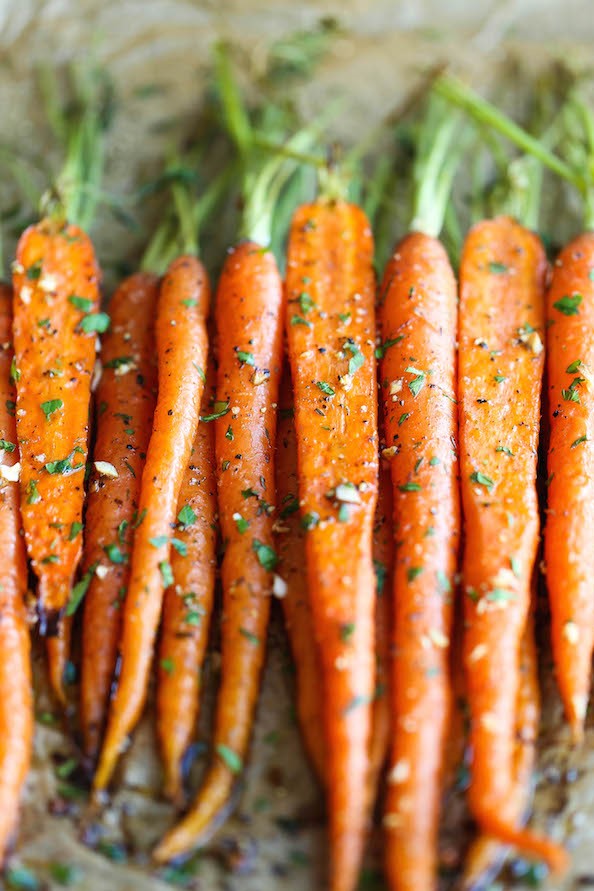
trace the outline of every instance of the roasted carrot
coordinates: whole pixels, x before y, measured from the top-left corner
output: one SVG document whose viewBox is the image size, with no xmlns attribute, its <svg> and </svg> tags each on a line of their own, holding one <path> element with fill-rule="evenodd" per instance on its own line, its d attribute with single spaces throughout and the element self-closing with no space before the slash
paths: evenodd
<svg viewBox="0 0 594 891">
<path fill-rule="evenodd" d="M 526 628 L 539 527 L 535 481 L 540 412 L 540 394 L 543 365 L 544 291 L 547 264 L 542 244 L 534 234 L 506 216 L 476 224 L 466 238 L 460 268 L 459 401 L 460 424 L 461 482 L 466 534 L 463 562 L 463 577 L 466 627 L 464 654 L 471 722 L 470 739 L 472 754 L 469 805 L 482 831 L 547 861 L 553 869 L 564 864 L 564 852 L 547 840 L 519 827 L 515 802 L 513 760 L 515 716 L 519 679 L 520 643 Z"/>
<path fill-rule="evenodd" d="M 449 646 L 452 629 L 452 603 L 460 530 L 456 442 L 457 438 L 455 358 L 457 319 L 456 282 L 445 250 L 436 238 L 422 232 L 412 232 L 400 242 L 386 268 L 380 293 L 381 353 L 381 375 L 386 449 L 382 453 L 390 461 L 394 507 L 394 553 L 391 701 L 393 723 L 384 824 L 386 831 L 386 869 L 391 889 L 434 888 L 436 883 L 437 835 L 445 741 L 450 712 Z"/>
<path fill-rule="evenodd" d="M 513 769 L 514 782 L 511 794 L 515 801 L 515 807 L 518 821 L 525 817 L 530 797 L 532 776 L 535 761 L 540 711 L 540 698 L 537 657 L 534 638 L 533 617 L 531 613 L 521 644 L 520 655 L 520 671 L 518 693 L 516 706 Z M 497 871 L 505 854 L 505 849 L 497 840 L 481 834 L 471 845 L 465 857 L 463 887 L 471 891 L 487 881 L 490 876 Z"/>
<path fill-rule="evenodd" d="M 30 643 L 24 599 L 27 588 L 27 572 L 25 548 L 21 532 L 18 477 L 19 465 L 14 407 L 15 403 L 14 371 L 12 345 L 12 293 L 8 286 L 0 284 L 0 447 L 0 532 L 2 544 L 2 583 L 0 591 L 0 739 L 0 865 L 3 861 L 16 828 L 20 796 L 31 758 L 33 730 L 33 705 L 30 662 Z"/>
<path fill-rule="evenodd" d="M 94 789 L 99 792 L 108 784 L 119 756 L 125 747 L 127 736 L 133 729 L 145 703 L 154 644 L 160 616 L 164 589 L 171 583 L 170 549 L 179 495 L 198 425 L 208 349 L 206 322 L 210 297 L 208 280 L 202 264 L 194 256 L 185 255 L 171 263 L 162 282 L 157 306 L 156 333 L 158 368 L 158 394 L 154 420 L 141 482 L 139 509 L 132 552 L 129 584 L 123 608 L 120 645 L 121 669 L 116 689 L 110 705 L 107 728 L 94 781 Z"/>
<path fill-rule="evenodd" d="M 17 433 L 21 455 L 21 507 L 27 552 L 38 580 L 38 603 L 41 633 L 61 637 L 49 646 L 50 678 L 58 700 L 65 702 L 62 678 L 68 645 L 68 630 L 61 631 L 61 622 L 81 553 L 84 480 L 88 443 L 91 379 L 95 358 L 96 335 L 107 328 L 110 318 L 99 310 L 99 271 L 91 241 L 86 233 L 94 217 L 102 165 L 103 132 L 107 125 L 111 90 L 101 71 L 72 66 L 69 98 L 61 108 L 56 105 L 57 85 L 47 83 L 53 77 L 47 70 L 44 78 L 49 120 L 65 150 L 65 165 L 54 185 L 49 213 L 40 222 L 29 227 L 20 238 L 13 267 L 15 372 L 17 396 Z"/>
<path fill-rule="evenodd" d="M 594 544 L 589 533 L 591 523 L 594 519 L 594 401 L 591 393 L 594 367 L 594 348 L 590 334 L 594 313 L 594 232 L 586 232 L 571 241 L 561 252 L 554 265 L 547 297 L 547 330 L 550 437 L 548 451 L 548 470 L 549 476 L 545 547 L 546 577 L 550 600 L 552 641 L 559 685 L 566 713 L 576 741 L 583 739 L 583 725 L 589 698 L 592 654 L 594 646 L 594 600 L 591 581 L 594 570 Z"/>
<path fill-rule="evenodd" d="M 95 359 L 96 334 L 107 327 L 109 318 L 98 311 L 99 273 L 92 245 L 87 235 L 78 226 L 47 219 L 27 229 L 20 238 L 13 267 L 15 372 L 17 399 L 16 415 L 21 465 L 21 509 L 28 553 L 39 582 L 39 613 L 42 633 L 57 634 L 61 616 L 68 601 L 82 546 L 82 512 L 84 496 L 84 472 L 87 458 L 91 380 Z M 54 690 L 62 701 L 64 696 L 61 684 Z"/>
<path fill-rule="evenodd" d="M 296 710 L 306 752 L 320 782 L 324 783 L 326 773 L 322 719 L 322 698 L 319 683 L 320 660 L 314 636 L 305 565 L 305 533 L 299 513 L 299 493 L 293 395 L 289 369 L 285 368 L 282 379 L 279 406 L 276 469 L 277 501 L 279 516 L 275 526 L 275 544 L 279 562 L 278 573 L 281 580 L 279 589 L 286 627 L 295 667 L 296 689 Z"/>
<path fill-rule="evenodd" d="M 248 748 L 266 646 L 266 635 L 277 557 L 273 544 L 273 514 L 275 506 L 274 456 L 276 433 L 276 413 L 281 367 L 283 288 L 273 254 L 249 240 L 231 250 L 224 265 L 217 290 L 215 319 L 217 335 L 217 400 L 214 405 L 216 470 L 221 534 L 225 548 L 221 571 L 223 591 L 222 670 L 215 723 L 214 748 L 216 757 L 188 814 L 163 840 L 153 854 L 161 862 L 181 854 L 199 844 L 228 799 L 237 774 L 241 772 Z"/>
<path fill-rule="evenodd" d="M 81 726 L 86 757 L 93 763 L 98 755 L 116 663 L 122 607 L 129 576 L 129 564 L 135 523 L 138 519 L 141 478 L 151 430 L 155 403 L 156 373 L 154 319 L 159 287 L 158 277 L 147 273 L 137 273 L 126 279 L 115 292 L 110 302 L 111 328 L 102 341 L 102 372 L 95 396 L 96 412 L 96 436 L 86 513 L 83 556 L 82 580 L 75 592 L 84 597 L 80 702 Z M 78 604 L 75 599 L 68 611 L 72 613 Z"/>
<path fill-rule="evenodd" d="M 178 502 L 176 545 L 171 557 L 173 583 L 165 592 L 160 636 L 157 690 L 157 730 L 164 771 L 164 794 L 179 804 L 183 800 L 182 779 L 182 761 L 193 735 L 198 715 L 202 667 L 206 650 L 213 604 L 216 564 L 216 486 L 214 472 L 214 445 L 213 424 L 201 420 L 185 473 Z M 212 403 L 212 387 L 207 384 L 202 397 L 202 414 L 207 417 Z"/>
<path fill-rule="evenodd" d="M 327 796 L 330 843 L 330 886 L 333 891 L 347 891 L 357 884 L 367 821 L 365 805 L 375 668 L 374 643 L 375 582 L 372 559 L 372 533 L 377 495 L 378 457 L 374 344 L 374 305 L 373 242 L 369 224 L 362 210 L 346 201 L 321 200 L 299 207 L 293 218 L 289 239 L 286 289 L 288 296 L 287 319 L 288 344 L 294 390 L 301 514 L 306 532 L 307 579 L 315 638 L 320 654 L 320 679 L 324 700 L 324 743 L 327 756 Z"/>
</svg>

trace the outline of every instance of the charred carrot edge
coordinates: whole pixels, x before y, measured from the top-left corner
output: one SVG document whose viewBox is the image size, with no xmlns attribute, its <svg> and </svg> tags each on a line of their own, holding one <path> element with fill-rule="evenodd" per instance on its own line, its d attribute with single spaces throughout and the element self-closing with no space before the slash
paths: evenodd
<svg viewBox="0 0 594 891">
<path fill-rule="evenodd" d="M 526 630 L 521 643 L 519 688 L 516 709 L 513 765 L 515 806 L 518 820 L 523 820 L 530 797 L 532 773 L 535 761 L 540 713 L 540 697 L 538 675 L 538 663 L 534 638 L 533 617 L 531 610 Z M 471 845 L 466 855 L 464 869 L 463 888 L 469 891 L 476 888 L 489 877 L 489 873 L 496 872 L 505 854 L 505 850 L 498 841 L 482 834 Z"/>
<path fill-rule="evenodd" d="M 565 247 L 554 264 L 547 299 L 547 374 L 549 399 L 550 435 L 548 450 L 548 472 L 549 476 L 545 547 L 546 578 L 551 610 L 553 650 L 558 684 L 575 741 L 580 741 L 589 697 L 592 655 L 594 644 L 594 602 L 591 589 L 591 580 L 594 569 L 594 544 L 589 533 L 591 505 L 594 494 L 594 447 L 589 435 L 594 402 L 591 390 L 594 365 L 594 350 L 589 333 L 594 319 L 594 233 L 583 233 Z"/>
<path fill-rule="evenodd" d="M 81 585 L 88 585 L 84 601 L 80 698 L 80 719 L 85 754 L 90 763 L 95 763 L 102 737 L 116 662 L 123 602 L 129 579 L 129 566 L 135 523 L 139 518 L 139 498 L 142 473 L 152 425 L 157 381 L 155 350 L 154 318 L 160 281 L 149 273 L 137 273 L 126 279 L 117 289 L 110 302 L 111 328 L 102 341 L 102 374 L 95 394 L 96 414 L 96 436 L 86 510 Z"/>
<path fill-rule="evenodd" d="M 394 550 L 391 647 L 393 654 L 391 681 L 391 710 L 393 718 L 384 824 L 386 831 L 385 863 L 390 887 L 399 891 L 436 888 L 437 838 L 446 737 L 451 705 L 449 650 L 452 631 L 454 578 L 460 537 L 460 514 L 457 475 L 456 359 L 457 301 L 456 281 L 444 248 L 437 239 L 415 231 L 401 240 L 386 268 L 380 293 L 381 350 L 381 385 L 386 446 L 382 455 L 390 461 L 394 520 Z"/>
<path fill-rule="evenodd" d="M 282 283 L 273 254 L 250 241 L 241 243 L 227 257 L 218 286 L 215 312 L 218 353 L 217 400 L 215 407 L 215 449 L 221 534 L 226 547 L 221 570 L 223 591 L 222 670 L 215 722 L 214 743 L 215 759 L 193 805 L 184 819 L 166 835 L 153 853 L 156 860 L 165 861 L 182 854 L 204 841 L 216 818 L 227 803 L 236 777 L 241 771 L 248 750 L 266 645 L 266 636 L 277 557 L 273 547 L 273 515 L 275 507 L 274 457 L 276 433 L 276 415 L 282 355 L 282 327 L 283 293 Z"/>
<path fill-rule="evenodd" d="M 155 639 L 160 617 L 164 589 L 170 584 L 171 568 L 169 561 L 171 532 L 176 517 L 179 493 L 197 430 L 207 362 L 208 342 L 206 324 L 210 295 L 207 275 L 200 261 L 190 256 L 182 256 L 171 263 L 161 285 L 157 309 L 156 334 L 158 365 L 158 397 L 146 461 L 142 476 L 138 517 L 131 560 L 130 580 L 123 609 L 120 645 L 121 669 L 116 690 L 110 705 L 107 728 L 93 785 L 96 792 L 106 788 L 129 734 L 137 723 L 145 702 Z"/>
<path fill-rule="evenodd" d="M 530 602 L 530 584 L 535 560 L 539 523 L 535 484 L 543 358 L 544 289 L 547 266 L 543 248 L 537 236 L 506 216 L 474 225 L 465 242 L 460 269 L 459 389 L 461 481 L 466 537 L 463 564 L 465 620 L 464 658 L 471 720 L 470 743 L 473 754 L 469 795 L 470 809 L 482 831 L 531 855 L 542 858 L 556 871 L 565 867 L 564 851 L 548 840 L 519 827 L 514 803 L 513 748 L 515 714 L 519 677 L 519 654 Z"/>
<path fill-rule="evenodd" d="M 0 434 L 1 438 L 0 533 L 2 544 L 2 583 L 0 593 L 0 752 L 0 864 L 4 861 L 8 846 L 16 829 L 20 797 L 31 758 L 33 730 L 33 704 L 30 659 L 30 641 L 24 602 L 27 585 L 27 569 L 24 543 L 21 533 L 20 500 L 17 476 L 19 456 L 14 412 L 15 390 L 11 375 L 13 355 L 12 348 L 12 292 L 8 286 L 0 284 Z"/>
<path fill-rule="evenodd" d="M 97 312 L 99 297 L 99 272 L 91 241 L 80 228 L 46 219 L 24 231 L 19 241 L 13 271 L 14 298 L 13 302 L 17 420 L 17 429 L 21 458 L 21 510 L 28 554 L 39 583 L 40 630 L 50 635 L 58 634 L 61 616 L 68 601 L 82 546 L 82 513 L 84 497 L 84 472 L 87 460 L 91 382 L 95 358 L 96 333 L 108 324 L 107 316 Z M 53 665 L 51 673 L 56 695 L 63 703 L 64 695 L 61 683 L 62 665 Z M 55 654 L 64 653 L 64 647 L 55 647 Z"/>
<path fill-rule="evenodd" d="M 164 772 L 164 793 L 179 805 L 183 800 L 182 775 L 183 757 L 192 739 L 198 715 L 202 668 L 207 645 L 213 604 L 216 569 L 217 510 L 216 485 L 214 470 L 214 433 L 212 424 L 202 421 L 199 425 L 179 496 L 177 518 L 176 547 L 171 556 L 173 583 L 165 591 L 160 635 L 156 706 L 157 712 L 157 730 Z M 209 372 L 202 400 L 202 416 L 209 415 L 215 373 Z"/>
<path fill-rule="evenodd" d="M 306 529 L 306 556 L 309 594 L 315 638 L 320 653 L 324 716 L 324 743 L 327 754 L 327 796 L 330 848 L 330 888 L 334 891 L 349 891 L 357 884 L 367 825 L 366 796 L 375 669 L 374 644 L 375 581 L 372 558 L 372 535 L 378 484 L 377 405 L 374 348 L 374 308 L 373 241 L 368 221 L 361 209 L 343 201 L 320 200 L 295 211 L 290 232 L 287 271 L 287 337 L 295 399 L 295 425 L 297 433 L 299 485 L 302 521 Z"/>
<path fill-rule="evenodd" d="M 326 773 L 322 719 L 322 700 L 319 687 L 320 660 L 314 636 L 305 565 L 305 531 L 302 525 L 299 510 L 299 488 L 297 468 L 297 447 L 294 418 L 294 403 L 289 368 L 285 367 L 281 383 L 277 441 L 276 480 L 279 516 L 275 526 L 276 549 L 279 560 L 279 576 L 282 580 L 280 592 L 285 624 L 295 667 L 296 691 L 296 709 L 305 749 L 318 779 L 323 785 Z"/>
</svg>

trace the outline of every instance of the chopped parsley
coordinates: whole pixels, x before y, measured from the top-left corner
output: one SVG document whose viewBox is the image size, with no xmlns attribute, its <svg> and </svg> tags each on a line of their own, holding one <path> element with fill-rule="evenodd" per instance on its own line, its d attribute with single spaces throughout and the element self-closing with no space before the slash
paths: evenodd
<svg viewBox="0 0 594 891">
<path fill-rule="evenodd" d="M 226 415 L 230 410 L 230 401 L 215 401 L 213 407 L 213 413 L 203 416 L 199 419 L 204 422 L 210 422 Z"/>
<path fill-rule="evenodd" d="M 559 300 L 553 303 L 553 307 L 566 316 L 573 316 L 579 314 L 579 308 L 583 300 L 583 296 L 577 292 L 572 295 L 565 295 Z"/>
<path fill-rule="evenodd" d="M 349 339 L 344 344 L 343 349 L 351 353 L 351 357 L 349 361 L 348 372 L 351 376 L 364 365 L 365 359 L 356 343 Z"/>
<path fill-rule="evenodd" d="M 80 325 L 81 330 L 86 333 L 104 333 L 110 327 L 110 317 L 106 312 L 89 313 L 81 320 Z"/>
<path fill-rule="evenodd" d="M 391 347 L 400 343 L 404 339 L 404 335 L 400 335 L 394 338 L 389 338 L 377 347 L 376 346 L 375 355 L 377 359 L 382 359 L 385 355 L 386 351 Z"/>
<path fill-rule="evenodd" d="M 331 396 L 335 396 L 335 391 L 327 382 L 323 381 L 317 381 L 316 384 L 319 389 L 326 395 Z"/>
<path fill-rule="evenodd" d="M 470 480 L 478 485 L 485 487 L 489 491 L 493 488 L 494 484 L 493 480 L 489 477 L 479 471 L 474 471 L 470 476 Z"/>
<path fill-rule="evenodd" d="M 197 518 L 197 515 L 190 505 L 186 503 L 180 510 L 177 517 L 178 523 L 184 526 L 189 526 L 196 522 Z"/>
<path fill-rule="evenodd" d="M 239 350 L 237 352 L 237 356 L 241 364 L 244 365 L 255 366 L 255 361 L 253 353 L 245 351 Z"/>
<path fill-rule="evenodd" d="M 77 309 L 81 310 L 83 312 L 87 313 L 91 311 L 94 305 L 94 301 L 90 299 L 78 296 L 78 295 L 73 294 L 68 297 L 68 301 Z"/>
<path fill-rule="evenodd" d="M 308 512 L 302 517 L 301 524 L 304 530 L 309 530 L 315 528 L 318 524 L 320 520 L 319 514 L 316 512 Z"/>
<path fill-rule="evenodd" d="M 163 585 L 167 588 L 174 584 L 174 580 L 171 566 L 168 561 L 163 561 L 159 563 L 159 569 L 161 574 Z"/>
<path fill-rule="evenodd" d="M 242 771 L 243 763 L 241 757 L 232 749 L 224 744 L 216 744 L 216 751 L 219 756 L 228 769 L 234 774 L 238 774 Z"/>
<path fill-rule="evenodd" d="M 419 491 L 423 488 L 419 483 L 413 482 L 406 482 L 408 483 L 400 484 L 398 487 L 401 492 L 414 492 Z"/>
<path fill-rule="evenodd" d="M 45 416 L 46 420 L 49 420 L 52 414 L 59 410 L 63 408 L 63 401 L 60 399 L 53 399 L 41 403 L 41 408 Z"/>
<path fill-rule="evenodd" d="M 488 263 L 489 271 L 494 274 L 504 274 L 509 271 L 508 266 L 499 262 L 492 261 Z"/>
<path fill-rule="evenodd" d="M 276 553 L 272 547 L 261 542 L 256 538 L 252 543 L 252 549 L 256 554 L 259 562 L 262 567 L 271 573 L 275 569 L 278 563 L 278 558 Z"/>
</svg>

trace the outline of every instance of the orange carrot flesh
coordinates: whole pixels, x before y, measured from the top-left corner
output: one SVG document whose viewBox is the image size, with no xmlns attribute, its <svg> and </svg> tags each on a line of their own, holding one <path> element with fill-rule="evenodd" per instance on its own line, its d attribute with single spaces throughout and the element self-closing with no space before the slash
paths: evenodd
<svg viewBox="0 0 594 891">
<path fill-rule="evenodd" d="M 157 306 L 156 335 L 158 366 L 158 397 L 141 485 L 139 508 L 130 568 L 130 580 L 123 609 L 120 645 L 121 670 L 116 690 L 110 705 L 107 729 L 94 782 L 95 791 L 100 791 L 107 785 L 129 734 L 139 719 L 146 697 L 154 644 L 160 616 L 164 589 L 169 583 L 171 572 L 169 560 L 171 532 L 176 518 L 179 493 L 197 430 L 208 352 L 208 339 L 205 321 L 209 303 L 209 285 L 203 265 L 194 257 L 182 256 L 171 264 L 162 282 Z"/>
<path fill-rule="evenodd" d="M 99 272 L 92 245 L 85 233 L 77 227 L 45 220 L 25 230 L 19 241 L 13 273 L 17 432 L 21 456 L 21 509 L 28 553 L 39 584 L 40 627 L 43 633 L 56 634 L 81 554 L 82 536 L 75 532 L 81 528 L 84 495 L 84 472 L 87 459 L 91 381 L 95 358 L 96 331 L 107 323 L 107 318 L 97 312 L 99 297 Z M 53 665 L 51 673 L 58 698 L 64 701 L 60 666 Z M 51 652 L 62 653 L 63 647 Z"/>
<path fill-rule="evenodd" d="M 549 484 L 545 544 L 546 575 L 551 611 L 552 642 L 558 682 L 567 716 L 576 742 L 583 738 L 583 726 L 589 697 L 592 654 L 594 643 L 594 598 L 592 590 L 592 577 L 594 570 L 594 543 L 590 532 L 594 521 L 594 397 L 592 393 L 592 370 L 594 366 L 594 345 L 590 334 L 594 320 L 594 233 L 584 233 L 566 246 L 555 263 L 547 299 L 547 366 L 549 394 L 550 434 L 548 453 Z"/>
<path fill-rule="evenodd" d="M 381 344 L 381 381 L 386 448 L 382 454 L 390 460 L 393 498 L 394 554 L 391 707 L 393 722 L 384 825 L 386 829 L 386 869 L 391 889 L 436 888 L 437 837 L 445 743 L 450 711 L 449 645 L 452 632 L 454 575 L 456 571 L 460 529 L 456 444 L 457 433 L 455 356 L 457 321 L 457 295 L 455 278 L 446 253 L 439 241 L 420 233 L 411 233 L 398 246 L 386 269 L 380 294 Z"/>
<path fill-rule="evenodd" d="M 195 730 L 198 715 L 202 668 L 206 650 L 213 604 L 216 569 L 216 483 L 214 473 L 214 432 L 212 423 L 200 422 L 179 495 L 176 536 L 177 545 L 170 556 L 174 583 L 165 591 L 160 637 L 157 688 L 157 730 L 164 772 L 164 793 L 178 804 L 183 800 L 182 777 L 182 762 Z M 206 385 L 202 400 L 202 415 L 207 415 L 211 404 L 211 388 Z"/>
<path fill-rule="evenodd" d="M 374 640 L 375 580 L 372 559 L 372 534 L 377 493 L 378 458 L 375 359 L 373 244 L 369 223 L 360 208 L 343 202 L 318 202 L 300 207 L 294 216 L 289 237 L 287 275 L 287 335 L 295 398 L 295 422 L 298 444 L 298 465 L 302 520 L 307 529 L 306 544 L 308 586 L 315 637 L 320 655 L 324 716 L 330 848 L 330 888 L 334 891 L 349 891 L 356 886 L 364 844 L 367 819 L 366 796 L 375 665 Z"/>
<path fill-rule="evenodd" d="M 141 273 L 131 276 L 122 283 L 110 301 L 111 328 L 102 341 L 102 373 L 96 393 L 96 438 L 86 511 L 83 556 L 83 579 L 89 580 L 84 605 L 80 699 L 80 716 L 85 755 L 93 764 L 98 755 L 116 663 L 122 605 L 129 578 L 129 565 L 135 522 L 138 517 L 141 478 L 152 425 L 155 401 L 156 379 L 154 320 L 159 287 L 158 279 L 151 274 Z"/>
<path fill-rule="evenodd" d="M 296 710 L 306 752 L 320 782 L 324 784 L 326 771 L 324 747 L 322 700 L 319 682 L 320 672 L 320 660 L 315 641 L 307 584 L 305 545 L 305 533 L 299 511 L 299 485 L 297 467 L 297 444 L 295 431 L 293 395 L 289 370 L 285 369 L 282 380 L 279 407 L 276 471 L 277 501 L 279 512 L 275 539 L 279 565 L 279 574 L 286 586 L 281 601 L 295 668 L 296 688 Z"/>
<path fill-rule="evenodd" d="M 215 420 L 215 452 L 221 534 L 225 548 L 221 570 L 223 593 L 222 644 L 222 672 L 215 719 L 214 748 L 216 758 L 187 816 L 164 837 L 154 852 L 155 860 L 165 861 L 182 854 L 203 843 L 230 796 L 234 781 L 241 771 L 248 750 L 266 646 L 266 636 L 277 556 L 273 546 L 273 516 L 275 505 L 274 457 L 276 434 L 276 416 L 282 356 L 282 324 L 283 292 L 282 283 L 273 254 L 250 241 L 241 243 L 228 255 L 218 284 L 215 315 L 218 352 L 216 413 L 223 415 Z"/>
<path fill-rule="evenodd" d="M 466 535 L 463 563 L 465 622 L 464 656 L 471 721 L 470 745 L 473 754 L 469 795 L 470 809 L 483 831 L 560 869 L 564 862 L 564 852 L 547 840 L 519 827 L 513 799 L 513 741 L 519 673 L 520 642 L 526 626 L 539 525 L 535 483 L 543 360 L 544 288 L 547 265 L 543 248 L 537 236 L 506 216 L 475 225 L 465 241 L 460 270 L 459 403 L 460 421 L 461 485 Z"/>
<path fill-rule="evenodd" d="M 538 663 L 534 638 L 533 617 L 531 613 L 521 644 L 519 685 L 516 708 L 513 765 L 514 784 L 511 794 L 515 802 L 514 807 L 518 820 L 523 820 L 530 797 L 532 773 L 534 767 L 540 715 L 540 697 L 538 675 Z M 464 867 L 464 887 L 470 891 L 483 883 L 490 872 L 496 870 L 506 852 L 497 840 L 481 834 L 471 845 L 466 855 Z"/>
<path fill-rule="evenodd" d="M 16 829 L 20 796 L 31 758 L 33 730 L 33 704 L 30 662 L 30 642 L 24 600 L 27 587 L 27 569 L 24 543 L 21 533 L 20 501 L 19 484 L 9 470 L 15 467 L 19 459 L 14 411 L 15 389 L 11 379 L 12 353 L 12 293 L 10 288 L 0 284 L 0 436 L 2 442 L 0 484 L 0 535 L 2 543 L 2 584 L 0 590 L 0 730 L 0 864 L 4 861 L 8 845 Z"/>
</svg>

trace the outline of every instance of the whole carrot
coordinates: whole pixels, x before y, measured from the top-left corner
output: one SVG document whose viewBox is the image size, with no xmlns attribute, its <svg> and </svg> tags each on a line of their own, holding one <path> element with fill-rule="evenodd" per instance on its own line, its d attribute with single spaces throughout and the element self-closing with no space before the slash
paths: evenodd
<svg viewBox="0 0 594 891">
<path fill-rule="evenodd" d="M 159 287 L 158 277 L 147 273 L 137 273 L 126 279 L 115 292 L 110 302 L 111 328 L 102 341 L 102 373 L 95 396 L 96 412 L 96 434 L 85 521 L 82 578 L 75 592 L 85 596 L 82 636 L 82 654 L 80 700 L 80 715 L 85 754 L 92 763 L 97 757 L 115 670 L 123 602 L 129 578 L 129 564 L 135 524 L 138 520 L 140 485 L 152 424 L 155 401 L 156 375 L 154 319 Z M 72 614 L 78 605 L 74 600 L 67 611 Z"/>
<path fill-rule="evenodd" d="M 2 542 L 2 582 L 0 593 L 0 865 L 3 861 L 17 824 L 19 800 L 31 758 L 33 730 L 33 705 L 30 662 L 30 643 L 24 599 L 27 587 L 27 571 L 25 549 L 21 531 L 18 478 L 19 462 L 14 411 L 15 391 L 11 373 L 13 367 L 12 338 L 12 293 L 8 286 L 0 284 L 0 461 L 0 534 Z"/>
<path fill-rule="evenodd" d="M 519 827 L 514 797 L 514 729 L 520 665 L 520 645 L 526 626 L 538 537 L 539 518 L 535 484 L 543 361 L 544 289 L 547 266 L 543 247 L 536 235 L 506 216 L 475 224 L 465 241 L 460 270 L 459 392 L 460 424 L 461 482 L 466 531 L 463 567 L 466 624 L 464 654 L 471 722 L 470 740 L 472 755 L 469 804 L 482 831 L 545 860 L 554 868 L 562 866 L 563 853 L 549 841 Z"/>
<path fill-rule="evenodd" d="M 265 653 L 270 603 L 278 557 L 274 549 L 273 529 L 276 504 L 274 462 L 278 397 L 282 358 L 283 286 L 275 258 L 269 248 L 276 195 L 295 167 L 287 167 L 281 155 L 262 165 L 251 122 L 239 94 L 225 50 L 219 46 L 216 59 L 223 114 L 238 149 L 242 171 L 240 186 L 244 203 L 241 227 L 242 241 L 227 254 L 217 289 L 215 320 L 217 340 L 217 399 L 208 420 L 215 420 L 215 458 L 221 534 L 225 551 L 221 569 L 223 600 L 221 680 L 218 695 L 214 734 L 214 760 L 188 814 L 164 838 L 152 854 L 160 862 L 182 855 L 206 841 L 227 804 L 235 781 L 242 770 L 248 751 Z M 299 140 L 294 137 L 293 146 L 299 149 Z"/>
<path fill-rule="evenodd" d="M 176 545 L 171 557 L 173 583 L 165 590 L 160 637 L 157 688 L 157 731 L 164 769 L 164 791 L 168 797 L 179 803 L 183 800 L 181 769 L 183 758 L 195 730 L 199 706 L 202 667 L 207 645 L 213 602 L 216 567 L 216 541 L 217 537 L 216 488 L 214 469 L 214 432 L 212 423 L 200 421 L 179 496 L 177 518 Z M 207 384 L 202 397 L 202 414 L 207 417 L 212 403 L 212 387 Z"/>
<path fill-rule="evenodd" d="M 95 360 L 96 336 L 110 325 L 107 314 L 99 312 L 99 270 L 91 241 L 85 231 L 92 221 L 96 203 L 96 192 L 108 98 L 103 80 L 95 84 L 96 71 L 85 84 L 85 95 L 79 95 L 83 79 L 80 73 L 73 75 L 73 90 L 79 103 L 66 109 L 54 109 L 50 119 L 61 122 L 57 132 L 66 145 L 66 165 L 56 184 L 57 200 L 48 215 L 23 233 L 18 243 L 13 271 L 13 299 L 17 431 L 21 464 L 21 510 L 28 554 L 38 581 L 38 601 L 41 632 L 52 636 L 60 634 L 62 618 L 81 553 L 85 465 L 87 460 L 91 379 Z M 67 635 L 50 648 L 50 677 L 57 697 L 64 702 L 62 675 L 67 649 Z"/>
<path fill-rule="evenodd" d="M 347 891 L 357 884 L 367 822 L 365 805 L 375 668 L 374 641 L 375 581 L 372 558 L 372 533 L 377 493 L 377 426 L 374 346 L 374 305 L 373 242 L 369 224 L 361 209 L 344 201 L 322 199 L 299 208 L 293 218 L 289 239 L 287 274 L 287 333 L 295 400 L 295 423 L 298 445 L 299 487 L 302 522 L 305 526 L 308 585 L 315 637 L 320 656 L 323 697 L 330 846 L 330 886 L 333 891 Z"/>
<path fill-rule="evenodd" d="M 121 667 L 117 687 L 110 705 L 107 729 L 94 780 L 94 789 L 99 792 L 107 785 L 129 734 L 137 722 L 145 702 L 155 639 L 160 617 L 164 589 L 171 583 L 170 546 L 180 490 L 198 426 L 200 404 L 204 385 L 208 346 L 206 323 L 210 296 L 208 280 L 202 264 L 194 256 L 186 255 L 172 261 L 162 282 L 157 306 L 156 333 L 158 368 L 158 397 L 141 485 L 139 507 L 132 553 L 129 584 L 123 608 L 120 645 Z"/>
<path fill-rule="evenodd" d="M 393 722 L 384 825 L 387 831 L 386 868 L 391 888 L 408 889 L 436 887 L 437 835 L 445 741 L 450 709 L 449 651 L 452 621 L 452 596 L 460 531 L 456 444 L 457 438 L 455 359 L 457 320 L 457 295 L 455 279 L 445 250 L 434 236 L 414 231 L 398 244 L 384 274 L 380 310 L 382 345 L 381 377 L 386 449 L 382 452 L 390 461 L 392 482 L 395 552 L 394 556 L 391 703 Z"/>
</svg>

